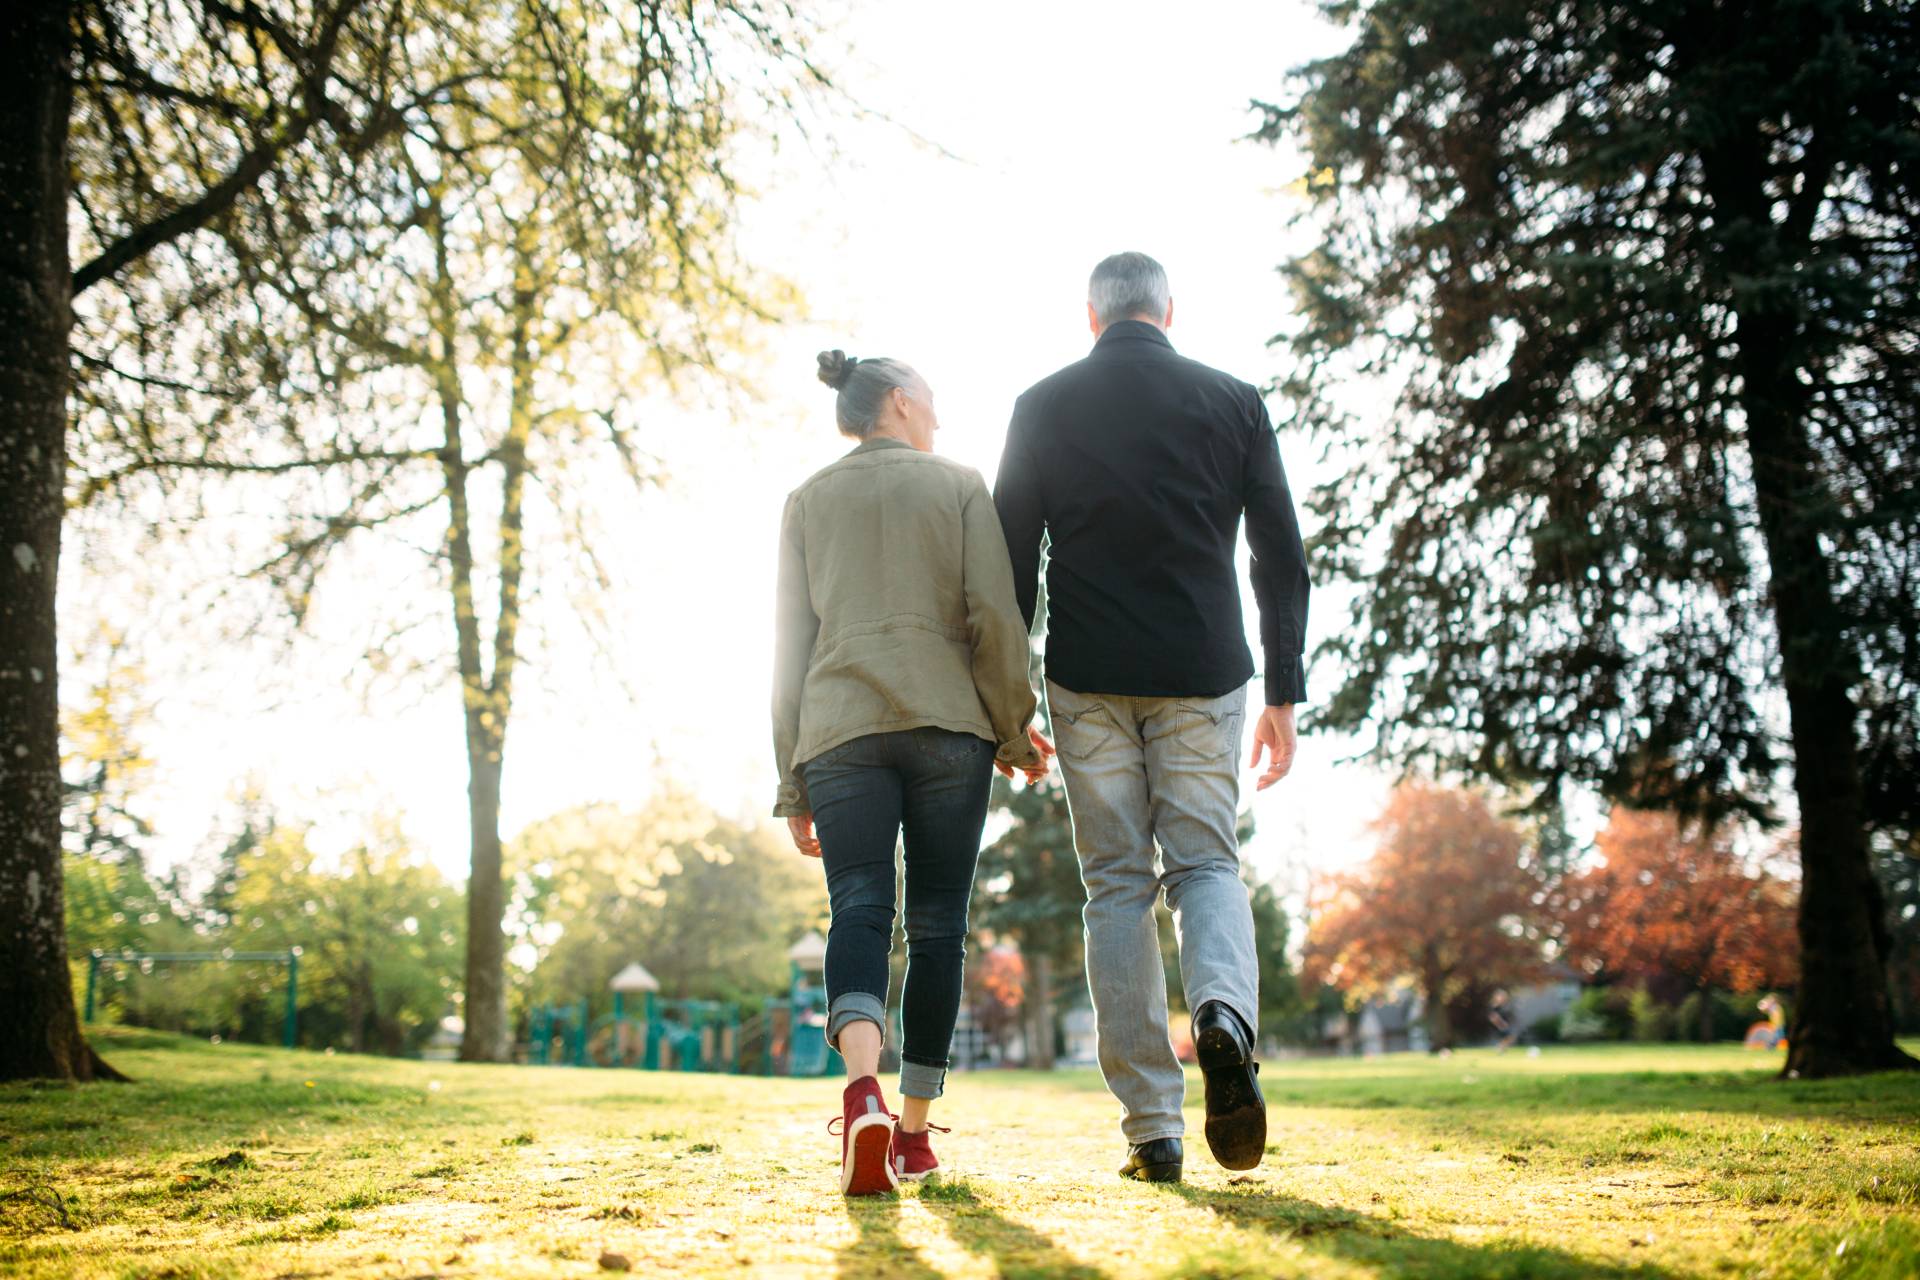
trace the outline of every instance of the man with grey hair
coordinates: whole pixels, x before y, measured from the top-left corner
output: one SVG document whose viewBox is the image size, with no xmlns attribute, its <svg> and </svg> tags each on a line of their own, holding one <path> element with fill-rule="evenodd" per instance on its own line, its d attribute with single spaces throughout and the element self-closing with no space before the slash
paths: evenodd
<svg viewBox="0 0 1920 1280">
<path fill-rule="evenodd" d="M 1183 1074 L 1171 1042 L 1154 907 L 1163 891 L 1176 923 L 1182 980 L 1206 1094 L 1206 1137 L 1216 1159 L 1230 1170 L 1255 1167 L 1264 1150 L 1267 1119 L 1257 1080 L 1258 963 L 1247 887 L 1240 878 L 1236 828 L 1239 752 L 1252 659 L 1243 630 L 1234 548 L 1244 515 L 1265 661 L 1263 706 L 1254 725 L 1251 768 L 1268 759 L 1256 785 L 1263 790 L 1287 774 L 1296 748 L 1292 706 L 1305 698 L 1303 645 L 1309 588 L 1298 525 L 1269 416 L 1255 387 L 1175 353 L 1167 337 L 1173 306 L 1165 270 L 1144 253 L 1120 253 L 1096 266 L 1087 293 L 1093 352 L 1028 389 L 1016 402 L 994 492 L 1028 627 L 1036 609 L 1043 535 L 1047 543 L 1047 698 L 1085 888 L 1086 957 L 1102 1073 L 1123 1107 L 1122 1131 L 1130 1147 L 1122 1177 L 1178 1181 L 1183 1169 Z"/>
</svg>

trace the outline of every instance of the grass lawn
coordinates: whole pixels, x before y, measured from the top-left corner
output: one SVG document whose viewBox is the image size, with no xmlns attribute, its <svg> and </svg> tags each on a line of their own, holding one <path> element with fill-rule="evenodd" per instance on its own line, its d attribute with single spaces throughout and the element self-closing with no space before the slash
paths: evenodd
<svg viewBox="0 0 1920 1280">
<path fill-rule="evenodd" d="M 0 1274 L 37 1277 L 587 1276 L 623 1258 L 636 1274 L 953 1277 L 1464 1276 L 1920 1276 L 1920 1074 L 1813 1083 L 1771 1079 L 1772 1059 L 1733 1048 L 1663 1046 L 1548 1049 L 1540 1058 L 1489 1053 L 1267 1064 L 1271 1146 L 1260 1170 L 1232 1177 L 1208 1160 L 1193 1108 L 1187 1184 L 1168 1189 L 1118 1181 L 1117 1110 L 1093 1072 L 956 1074 L 935 1118 L 955 1128 L 938 1146 L 952 1174 L 898 1196 L 848 1203 L 837 1194 L 837 1082 L 424 1063 L 204 1044 L 147 1033 L 105 1031 L 101 1047 L 137 1084 L 78 1087 L 0 1086 Z"/>
</svg>

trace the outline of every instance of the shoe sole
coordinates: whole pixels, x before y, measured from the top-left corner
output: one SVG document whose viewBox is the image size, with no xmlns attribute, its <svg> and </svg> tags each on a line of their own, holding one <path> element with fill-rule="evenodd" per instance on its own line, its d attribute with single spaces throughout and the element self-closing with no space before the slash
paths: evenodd
<svg viewBox="0 0 1920 1280">
<path fill-rule="evenodd" d="M 842 1173 L 842 1191 L 846 1196 L 882 1194 L 898 1189 L 898 1178 L 892 1166 L 891 1153 L 893 1122 L 891 1115 L 883 1112 L 859 1117 L 852 1125 L 848 1135 Z"/>
<path fill-rule="evenodd" d="M 917 1172 L 910 1172 L 896 1166 L 896 1178 L 902 1182 L 919 1182 L 942 1172 L 941 1167 L 937 1165 L 933 1168 Z"/>
<path fill-rule="evenodd" d="M 1250 1059 L 1243 1054 L 1235 1037 L 1224 1028 L 1211 1027 L 1200 1033 L 1195 1048 L 1205 1087 L 1205 1134 L 1210 1150 L 1220 1165 L 1233 1171 L 1257 1168 L 1266 1145 L 1266 1109 Z"/>
</svg>

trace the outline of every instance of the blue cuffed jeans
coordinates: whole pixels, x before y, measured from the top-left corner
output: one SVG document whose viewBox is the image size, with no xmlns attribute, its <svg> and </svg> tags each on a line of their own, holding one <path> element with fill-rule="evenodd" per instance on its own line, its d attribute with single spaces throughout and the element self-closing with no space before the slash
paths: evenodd
<svg viewBox="0 0 1920 1280">
<path fill-rule="evenodd" d="M 1087 899 L 1084 911 L 1087 977 L 1095 1015 L 1098 1059 L 1107 1084 L 1123 1106 L 1122 1134 L 1132 1144 L 1183 1135 L 1184 1076 L 1169 1037 L 1166 986 L 1154 915 L 1155 900 L 1164 892 L 1175 925 L 1182 982 L 1189 1011 L 1216 999 L 1234 1011 L 1251 1031 L 1258 1027 L 1258 965 L 1248 888 L 1241 878 L 1235 829 L 1238 797 L 1237 763 L 1246 701 L 1244 688 L 1220 697 L 1166 698 L 1088 695 L 1047 682 L 1047 697 Z"/>
<path fill-rule="evenodd" d="M 827 880 L 832 915 L 825 964 L 830 1044 L 852 1020 L 870 1020 L 884 1029 L 896 895 L 894 847 L 904 832 L 905 916 L 908 961 L 902 999 L 901 1092 L 925 1100 L 941 1096 L 963 985 L 968 907 L 992 776 L 994 745 L 972 735 L 927 727 L 862 736 L 830 749 L 802 766 Z"/>
</svg>

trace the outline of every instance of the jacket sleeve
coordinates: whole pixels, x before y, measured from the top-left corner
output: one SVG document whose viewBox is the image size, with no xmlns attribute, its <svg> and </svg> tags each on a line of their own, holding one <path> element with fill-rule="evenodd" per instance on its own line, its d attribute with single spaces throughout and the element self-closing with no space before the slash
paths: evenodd
<svg viewBox="0 0 1920 1280">
<path fill-rule="evenodd" d="M 1260 632 L 1265 664 L 1265 704 L 1282 705 L 1302 702 L 1306 699 L 1304 645 L 1310 588 L 1303 544 L 1293 502 L 1279 454 L 1275 432 L 1263 402 L 1254 393 L 1244 499 L 1247 536 L 1252 557 L 1251 574 L 1260 620 Z"/>
<path fill-rule="evenodd" d="M 1016 597 L 1007 547 L 994 500 L 977 474 L 963 500 L 963 572 L 974 681 L 997 742 L 996 759 L 1017 768 L 1037 765 L 1040 758 L 1026 731 L 1036 710 L 1036 698 L 1029 681 L 1029 638 Z"/>
<path fill-rule="evenodd" d="M 1031 423 L 1025 397 L 1016 401 L 994 487 L 993 497 L 1010 559 L 1014 592 L 1020 614 L 1030 634 L 1036 614 L 1041 540 L 1044 529 L 1044 514 L 1037 473 L 1033 463 L 1030 438 Z"/>
<path fill-rule="evenodd" d="M 772 707 L 773 735 L 779 784 L 773 815 L 779 817 L 807 815 L 811 810 L 803 780 L 792 765 L 797 746 L 803 689 L 820 623 L 811 603 L 805 557 L 803 522 L 799 494 L 790 496 L 783 514 L 779 546 L 775 629 L 776 635 Z"/>
</svg>

